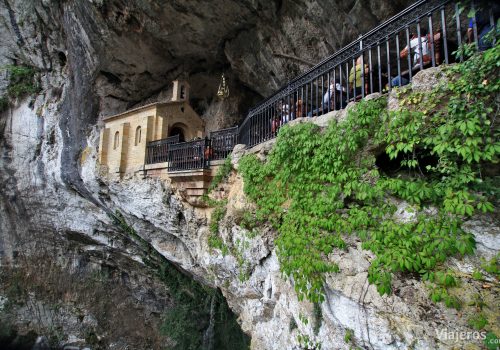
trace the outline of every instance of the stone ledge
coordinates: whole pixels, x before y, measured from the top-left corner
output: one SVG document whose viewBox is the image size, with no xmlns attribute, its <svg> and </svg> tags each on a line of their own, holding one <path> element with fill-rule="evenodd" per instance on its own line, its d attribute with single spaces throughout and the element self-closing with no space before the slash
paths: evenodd
<svg viewBox="0 0 500 350">
<path fill-rule="evenodd" d="M 168 166 L 168 162 L 163 162 L 159 163 L 147 164 L 144 166 L 144 170 L 161 169 L 167 168 Z"/>
</svg>

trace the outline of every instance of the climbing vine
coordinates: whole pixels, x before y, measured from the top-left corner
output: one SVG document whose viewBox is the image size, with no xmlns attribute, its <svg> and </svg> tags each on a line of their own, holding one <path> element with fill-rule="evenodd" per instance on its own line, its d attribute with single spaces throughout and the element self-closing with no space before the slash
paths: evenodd
<svg viewBox="0 0 500 350">
<path fill-rule="evenodd" d="M 279 233 L 276 243 L 283 273 L 293 279 L 298 296 L 316 302 L 324 300 L 322 289 L 325 273 L 340 270 L 327 257 L 335 250 L 347 247 L 343 237 L 355 233 L 363 242 L 363 248 L 373 251 L 376 256 L 369 269 L 369 282 L 376 285 L 380 294 L 390 294 L 392 275 L 397 272 L 417 274 L 434 283 L 440 290 L 453 284 L 449 276 L 434 272 L 449 256 L 471 254 L 475 247 L 473 236 L 464 232 L 459 225 L 463 219 L 477 212 L 490 212 L 494 210 L 489 194 L 477 190 L 477 185 L 484 181 L 484 168 L 497 162 L 500 151 L 498 122 L 500 45 L 484 53 L 476 55 L 464 63 L 446 68 L 449 84 L 439 84 L 429 95 L 401 89 L 399 97 L 405 96 L 398 110 L 387 112 L 386 97 L 361 102 L 349 111 L 346 121 L 332 123 L 323 132 L 315 125 L 307 123 L 281 129 L 274 148 L 264 164 L 252 154 L 243 158 L 239 164 L 245 183 L 245 193 L 258 205 L 257 220 L 267 220 Z M 387 174 L 376 166 L 376 157 L 366 150 L 383 148 L 390 161 L 398 163 L 398 174 Z M 414 219 L 403 221 L 395 216 L 396 207 L 394 199 L 407 201 L 415 212 Z M 435 290 L 436 301 L 447 297 Z M 446 299 L 451 306 L 456 306 L 454 300 Z"/>
</svg>

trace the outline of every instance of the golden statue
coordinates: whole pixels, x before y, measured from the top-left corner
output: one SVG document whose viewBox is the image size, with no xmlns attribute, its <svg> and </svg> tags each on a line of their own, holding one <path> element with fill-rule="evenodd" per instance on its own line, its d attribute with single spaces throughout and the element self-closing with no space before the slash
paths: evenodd
<svg viewBox="0 0 500 350">
<path fill-rule="evenodd" d="M 221 82 L 220 82 L 217 94 L 218 97 L 222 100 L 226 99 L 229 95 L 229 88 L 226 82 L 225 78 L 224 73 L 222 73 L 221 78 Z"/>
</svg>

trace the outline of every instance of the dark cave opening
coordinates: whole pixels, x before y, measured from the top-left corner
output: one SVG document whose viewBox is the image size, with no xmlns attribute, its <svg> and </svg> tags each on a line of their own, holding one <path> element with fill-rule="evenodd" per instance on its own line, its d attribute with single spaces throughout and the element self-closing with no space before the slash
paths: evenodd
<svg viewBox="0 0 500 350">
<path fill-rule="evenodd" d="M 403 161 L 411 159 L 413 158 L 408 155 L 403 155 L 401 152 L 395 159 L 391 159 L 387 153 L 383 152 L 377 156 L 375 164 L 381 173 L 389 177 L 395 177 L 403 173 L 409 174 L 411 175 L 417 173 L 424 176 L 430 174 L 427 168 L 428 166 L 435 167 L 438 163 L 438 158 L 425 150 L 417 150 L 415 153 L 415 158 L 418 162 L 418 166 L 414 169 L 402 164 Z"/>
<path fill-rule="evenodd" d="M 67 60 L 66 54 L 64 52 L 60 51 L 57 54 L 59 62 L 61 66 L 62 67 L 66 66 Z"/>
</svg>

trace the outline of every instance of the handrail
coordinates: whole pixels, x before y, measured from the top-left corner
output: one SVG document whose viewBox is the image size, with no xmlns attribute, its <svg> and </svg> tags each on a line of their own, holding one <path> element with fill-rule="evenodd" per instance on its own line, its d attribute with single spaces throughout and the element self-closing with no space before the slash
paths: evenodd
<svg viewBox="0 0 500 350">
<path fill-rule="evenodd" d="M 225 159 L 232 151 L 235 145 L 238 144 L 239 138 L 239 126 L 223 129 L 211 132 L 210 135 L 210 146 L 209 155 L 211 160 L 218 160 Z"/>
<path fill-rule="evenodd" d="M 457 0 L 420 0 L 361 36 L 335 53 L 324 59 L 310 69 L 289 81 L 277 91 L 249 110 L 246 117 L 241 125 L 211 132 L 207 139 L 169 145 L 168 151 L 169 171 L 173 171 L 208 167 L 210 160 L 223 159 L 227 157 L 238 142 L 250 147 L 275 137 L 281 126 L 296 118 L 317 116 L 343 108 L 349 103 L 364 98 L 366 94 L 376 92 L 385 92 L 395 86 L 402 86 L 412 81 L 412 76 L 419 70 L 451 61 L 448 49 L 451 43 L 459 45 L 462 43 L 462 29 L 470 22 L 462 17 Z M 472 26 L 474 33 L 478 32 L 476 17 L 473 14 Z M 479 48 L 478 35 L 474 34 L 474 41 Z M 490 10 L 490 23 L 496 23 Z M 166 140 L 153 141 L 163 144 Z"/>
<path fill-rule="evenodd" d="M 453 58 L 449 54 L 449 49 L 462 43 L 463 30 L 469 22 L 464 13 L 459 10 L 458 2 L 450 0 L 420 0 L 387 20 L 285 84 L 277 91 L 249 110 L 239 129 L 239 142 L 251 147 L 276 136 L 280 127 L 295 118 L 317 116 L 336 110 L 343 109 L 350 102 L 357 101 L 369 94 L 376 92 L 384 93 L 391 90 L 393 86 L 401 86 L 410 83 L 415 73 L 428 67 L 451 62 Z M 475 33 L 478 29 L 474 14 L 472 25 Z M 491 9 L 490 11 L 490 23 L 495 23 Z M 476 34 L 474 41 L 479 43 Z"/>
<path fill-rule="evenodd" d="M 244 124 L 251 114 L 259 110 L 259 108 L 271 101 L 275 102 L 280 99 L 286 90 L 293 89 L 294 85 L 305 78 L 317 75 L 325 68 L 332 68 L 326 67 L 328 63 L 339 57 L 343 58 L 340 63 L 361 52 L 359 43 L 364 42 L 370 38 L 375 39 L 374 42 L 398 32 L 406 26 L 418 20 L 421 16 L 449 3 L 452 0 L 420 0 L 363 35 L 349 44 L 345 46 L 335 53 L 324 59 L 308 70 L 285 84 L 277 91 L 249 110 L 248 114 L 243 123 Z M 380 31 L 394 22 L 398 23 L 398 27 L 391 28 L 390 32 L 384 33 L 382 37 L 379 37 Z M 409 21 L 404 17 L 406 14 L 411 16 Z M 401 23 L 395 22 L 403 18 L 406 20 Z M 414 12 L 417 8 L 421 11 Z M 423 9 L 419 7 L 426 5 Z"/>
<path fill-rule="evenodd" d="M 164 144 L 170 144 L 179 143 L 179 134 L 175 135 L 162 139 L 148 142 L 147 146 L 154 146 Z"/>
<path fill-rule="evenodd" d="M 168 154 L 168 150 L 170 146 L 174 144 L 179 142 L 179 135 L 175 135 L 159 140 L 151 141 L 147 143 L 146 148 L 146 164 L 150 164 L 167 162 Z"/>
<path fill-rule="evenodd" d="M 207 153 L 209 148 L 209 139 L 200 139 L 187 142 L 184 142 L 170 145 L 168 152 L 168 172 L 188 170 L 208 168 L 210 165 L 210 160 Z"/>
</svg>

